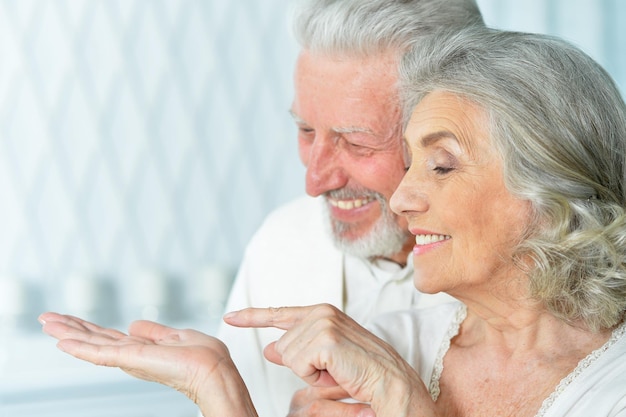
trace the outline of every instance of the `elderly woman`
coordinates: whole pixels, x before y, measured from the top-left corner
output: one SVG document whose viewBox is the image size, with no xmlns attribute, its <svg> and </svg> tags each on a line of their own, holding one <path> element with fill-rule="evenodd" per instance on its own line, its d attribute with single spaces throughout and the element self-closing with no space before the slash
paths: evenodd
<svg viewBox="0 0 626 417">
<path fill-rule="evenodd" d="M 462 302 L 385 316 L 372 329 L 376 337 L 330 306 L 245 310 L 225 315 L 225 321 L 237 326 L 272 326 L 288 330 L 283 337 L 265 349 L 267 359 L 288 366 L 298 375 L 333 398 L 347 395 L 362 404 L 316 400 L 317 407 L 297 408 L 316 396 L 301 394 L 291 415 L 304 415 L 319 410 L 357 416 L 626 416 L 626 327 L 623 322 L 626 302 L 626 106 L 609 76 L 587 56 L 565 42 L 544 36 L 482 29 L 440 37 L 406 56 L 401 70 L 402 90 L 406 99 L 406 142 L 410 166 L 391 202 L 394 211 L 405 216 L 414 235 L 415 287 L 427 293 L 447 292 Z M 130 336 L 69 317 L 49 313 L 42 316 L 45 331 L 60 340 L 59 347 L 72 355 L 103 365 L 123 367 L 128 373 L 176 387 L 198 403 L 205 416 L 256 415 L 223 343 L 197 332 L 176 330 L 141 321 L 130 329 Z"/>
</svg>

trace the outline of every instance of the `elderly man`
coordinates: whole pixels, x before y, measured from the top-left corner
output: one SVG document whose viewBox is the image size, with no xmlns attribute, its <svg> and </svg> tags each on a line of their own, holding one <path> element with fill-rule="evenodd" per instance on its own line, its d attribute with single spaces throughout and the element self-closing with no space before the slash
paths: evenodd
<svg viewBox="0 0 626 417">
<path fill-rule="evenodd" d="M 295 21 L 295 33 L 301 47 L 295 70 L 295 93 L 291 113 L 298 128 L 299 156 L 306 168 L 306 197 L 293 201 L 271 213 L 248 245 L 226 309 L 230 311 L 252 306 L 257 307 L 332 303 L 364 325 L 381 313 L 400 309 L 419 308 L 450 300 L 447 296 L 420 294 L 413 286 L 410 252 L 413 244 L 404 221 L 390 211 L 388 200 L 403 177 L 407 165 L 403 147 L 400 108 L 395 85 L 399 60 L 408 47 L 438 29 L 484 24 L 475 0 L 425 0 L 401 1 L 379 0 L 313 0 L 301 5 Z M 225 342 L 248 387 L 260 416 L 286 416 L 293 392 L 305 385 L 287 369 L 267 362 L 262 355 L 263 347 L 280 336 L 276 329 L 241 329 L 223 325 L 217 336 Z"/>
</svg>

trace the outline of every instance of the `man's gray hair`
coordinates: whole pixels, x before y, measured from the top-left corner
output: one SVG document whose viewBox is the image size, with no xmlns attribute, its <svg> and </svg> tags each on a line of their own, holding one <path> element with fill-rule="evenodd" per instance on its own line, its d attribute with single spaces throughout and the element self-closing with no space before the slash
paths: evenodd
<svg viewBox="0 0 626 417">
<path fill-rule="evenodd" d="M 327 55 L 335 55 L 360 57 L 389 52 L 402 53 L 419 40 L 420 37 L 445 28 L 459 28 L 471 25 L 484 26 L 483 19 L 475 0 L 307 0 L 298 5 L 294 22 L 294 34 L 302 48 Z"/>
</svg>

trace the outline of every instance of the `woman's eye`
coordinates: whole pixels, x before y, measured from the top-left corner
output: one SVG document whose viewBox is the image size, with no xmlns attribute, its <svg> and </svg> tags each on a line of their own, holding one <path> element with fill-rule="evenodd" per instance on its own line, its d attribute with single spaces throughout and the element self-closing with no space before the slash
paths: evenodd
<svg viewBox="0 0 626 417">
<path fill-rule="evenodd" d="M 452 167 L 440 166 L 436 166 L 433 170 L 437 173 L 442 175 L 445 174 L 446 174 L 454 170 L 454 168 Z"/>
<path fill-rule="evenodd" d="M 449 173 L 455 170 L 458 165 L 458 161 L 453 154 L 443 149 L 439 148 L 434 151 L 434 152 L 428 162 L 428 167 L 438 175 L 444 175 Z"/>
</svg>

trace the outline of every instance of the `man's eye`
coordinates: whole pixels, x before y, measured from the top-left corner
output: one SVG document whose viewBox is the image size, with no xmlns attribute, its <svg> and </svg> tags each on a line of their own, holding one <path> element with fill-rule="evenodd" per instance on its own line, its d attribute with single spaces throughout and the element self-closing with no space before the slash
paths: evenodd
<svg viewBox="0 0 626 417">
<path fill-rule="evenodd" d="M 352 142 L 348 142 L 349 146 L 356 149 L 365 148 L 365 146 L 361 145 L 362 144 Z"/>
<path fill-rule="evenodd" d="M 376 150 L 372 148 L 359 143 L 344 141 L 344 148 L 356 156 L 371 156 Z"/>
</svg>

